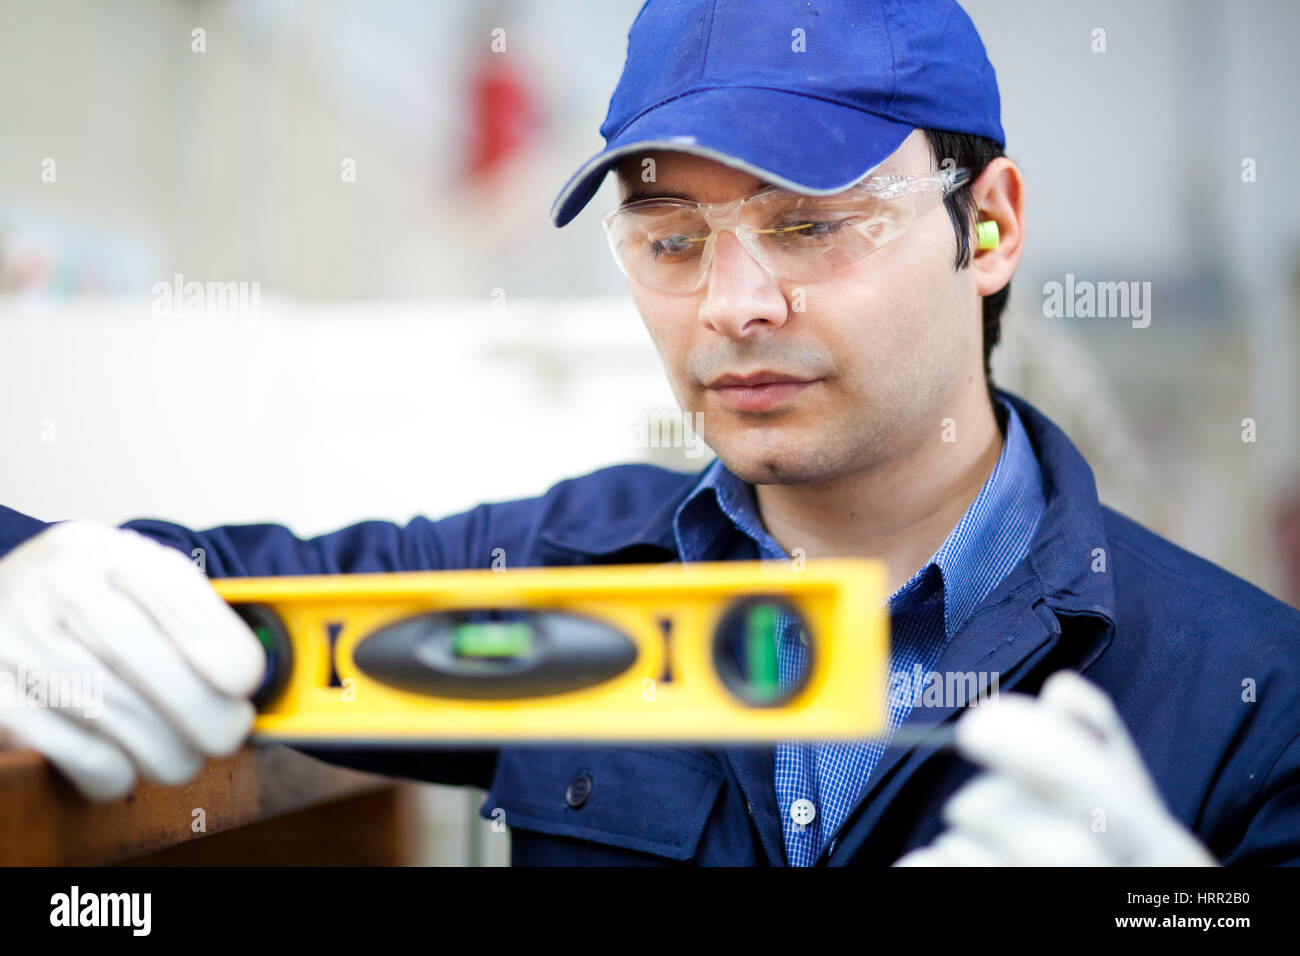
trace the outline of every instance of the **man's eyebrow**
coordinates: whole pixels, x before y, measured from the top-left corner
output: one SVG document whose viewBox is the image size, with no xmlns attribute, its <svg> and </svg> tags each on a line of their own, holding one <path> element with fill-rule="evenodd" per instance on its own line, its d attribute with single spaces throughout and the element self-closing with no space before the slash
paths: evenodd
<svg viewBox="0 0 1300 956">
<path fill-rule="evenodd" d="M 653 187 L 631 189 L 619 205 L 626 205 L 648 199 L 675 199 L 687 201 L 694 201 L 693 197 L 683 192 L 660 189 Z"/>
<path fill-rule="evenodd" d="M 663 189 L 653 185 L 630 189 L 619 205 L 624 206 L 636 202 L 649 199 L 674 199 L 692 202 L 696 201 L 695 197 L 680 191 Z M 745 195 L 751 195 L 771 185 L 763 180 L 753 179 L 750 185 L 750 191 Z"/>
</svg>

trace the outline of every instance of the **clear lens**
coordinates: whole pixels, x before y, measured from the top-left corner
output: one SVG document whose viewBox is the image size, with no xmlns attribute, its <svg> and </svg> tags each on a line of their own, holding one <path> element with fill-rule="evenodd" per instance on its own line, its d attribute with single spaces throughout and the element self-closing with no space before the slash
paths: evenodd
<svg viewBox="0 0 1300 956">
<path fill-rule="evenodd" d="M 781 192 L 757 198 L 749 209 L 748 224 L 740 227 L 738 234 L 754 256 L 776 276 L 793 280 L 812 280 L 822 278 L 869 254 L 904 231 L 921 213 L 923 196 L 936 191 L 926 190 L 886 199 L 869 193 L 820 197 Z"/>
<path fill-rule="evenodd" d="M 767 190 L 738 203 L 721 204 L 729 213 L 710 212 L 696 204 L 670 200 L 641 202 L 616 209 L 604 219 L 612 252 L 625 275 L 646 287 L 665 292 L 683 294 L 696 290 L 704 278 L 716 229 L 731 228 L 750 254 L 773 275 L 793 281 L 810 281 L 822 278 L 862 258 L 899 235 L 944 196 L 943 185 L 936 179 L 877 181 L 829 196 L 811 196 L 780 190 Z"/>
<path fill-rule="evenodd" d="M 676 206 L 657 207 L 651 206 L 632 213 L 627 219 L 635 227 L 626 233 L 625 246 L 627 253 L 647 262 L 673 267 L 698 263 L 711 230 L 709 224 L 699 210 Z"/>
</svg>

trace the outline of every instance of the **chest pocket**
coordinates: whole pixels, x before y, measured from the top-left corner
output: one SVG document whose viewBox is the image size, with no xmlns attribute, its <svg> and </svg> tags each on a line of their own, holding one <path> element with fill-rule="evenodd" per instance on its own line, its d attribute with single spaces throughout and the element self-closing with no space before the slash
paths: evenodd
<svg viewBox="0 0 1300 956">
<path fill-rule="evenodd" d="M 576 747 L 532 746 L 501 749 L 490 791 L 479 815 L 502 820 L 511 828 L 514 860 L 518 864 L 653 863 L 634 854 L 647 854 L 673 861 L 687 861 L 694 855 L 724 779 L 720 765 L 703 753 L 675 747 Z"/>
</svg>

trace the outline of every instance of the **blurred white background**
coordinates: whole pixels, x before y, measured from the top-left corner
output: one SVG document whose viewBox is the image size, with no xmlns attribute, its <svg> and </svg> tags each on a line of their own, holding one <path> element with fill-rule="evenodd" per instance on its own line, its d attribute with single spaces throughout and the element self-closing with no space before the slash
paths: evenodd
<svg viewBox="0 0 1300 956">
<path fill-rule="evenodd" d="M 641 0 L 520 0 L 516 2 L 381 0 L 136 0 L 0 0 L 0 439 L 0 503 L 45 519 L 162 517 L 194 526 L 273 520 L 312 535 L 363 519 L 445 515 L 484 501 L 535 495 L 560 478 L 639 458 L 694 470 L 705 461 L 635 441 L 634 425 L 675 406 L 597 220 L 615 200 L 611 182 L 570 227 L 554 230 L 546 215 L 563 182 L 602 143 L 598 134 Z M 1008 150 L 1028 178 L 1028 240 L 995 358 L 995 377 L 1060 423 L 1093 462 L 1104 501 L 1292 603 L 1300 602 L 1300 506 L 1292 503 L 1300 486 L 1300 198 L 1292 184 L 1300 137 L 1295 108 L 1300 5 L 1282 0 L 1163 0 L 1044 4 L 1026 0 L 967 0 L 999 77 Z M 1081 279 L 1152 282 L 1152 324 L 1136 330 L 1125 320 L 1044 318 L 1042 286 L 1070 273 Z M 152 287 L 181 273 L 186 281 L 258 283 L 257 316 L 155 316 Z M 474 795 L 429 787 L 438 834 L 428 859 L 504 861 L 503 836 L 470 837 Z M 1241 442 L 1242 418 L 1256 420 L 1258 441 Z M 492 52 L 493 28 L 505 30 L 505 52 Z M 1106 30 L 1106 52 L 1093 52 L 1095 28 Z M 1257 181 L 1241 180 L 1249 158 Z"/>
</svg>

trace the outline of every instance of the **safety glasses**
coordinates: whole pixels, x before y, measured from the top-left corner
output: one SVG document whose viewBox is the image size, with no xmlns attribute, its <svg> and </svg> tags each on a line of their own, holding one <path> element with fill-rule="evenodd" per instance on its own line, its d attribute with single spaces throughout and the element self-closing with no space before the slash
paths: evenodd
<svg viewBox="0 0 1300 956">
<path fill-rule="evenodd" d="M 692 294 L 705 282 L 717 237 L 723 231 L 732 231 L 749 254 L 774 277 L 796 281 L 819 280 L 867 256 L 902 233 L 970 176 L 967 168 L 955 168 L 930 177 L 872 176 L 841 192 L 825 196 L 812 196 L 773 186 L 732 202 L 708 204 L 669 198 L 653 198 L 626 204 L 607 213 L 603 220 L 611 251 L 623 275 L 647 288 L 670 294 Z"/>
</svg>

